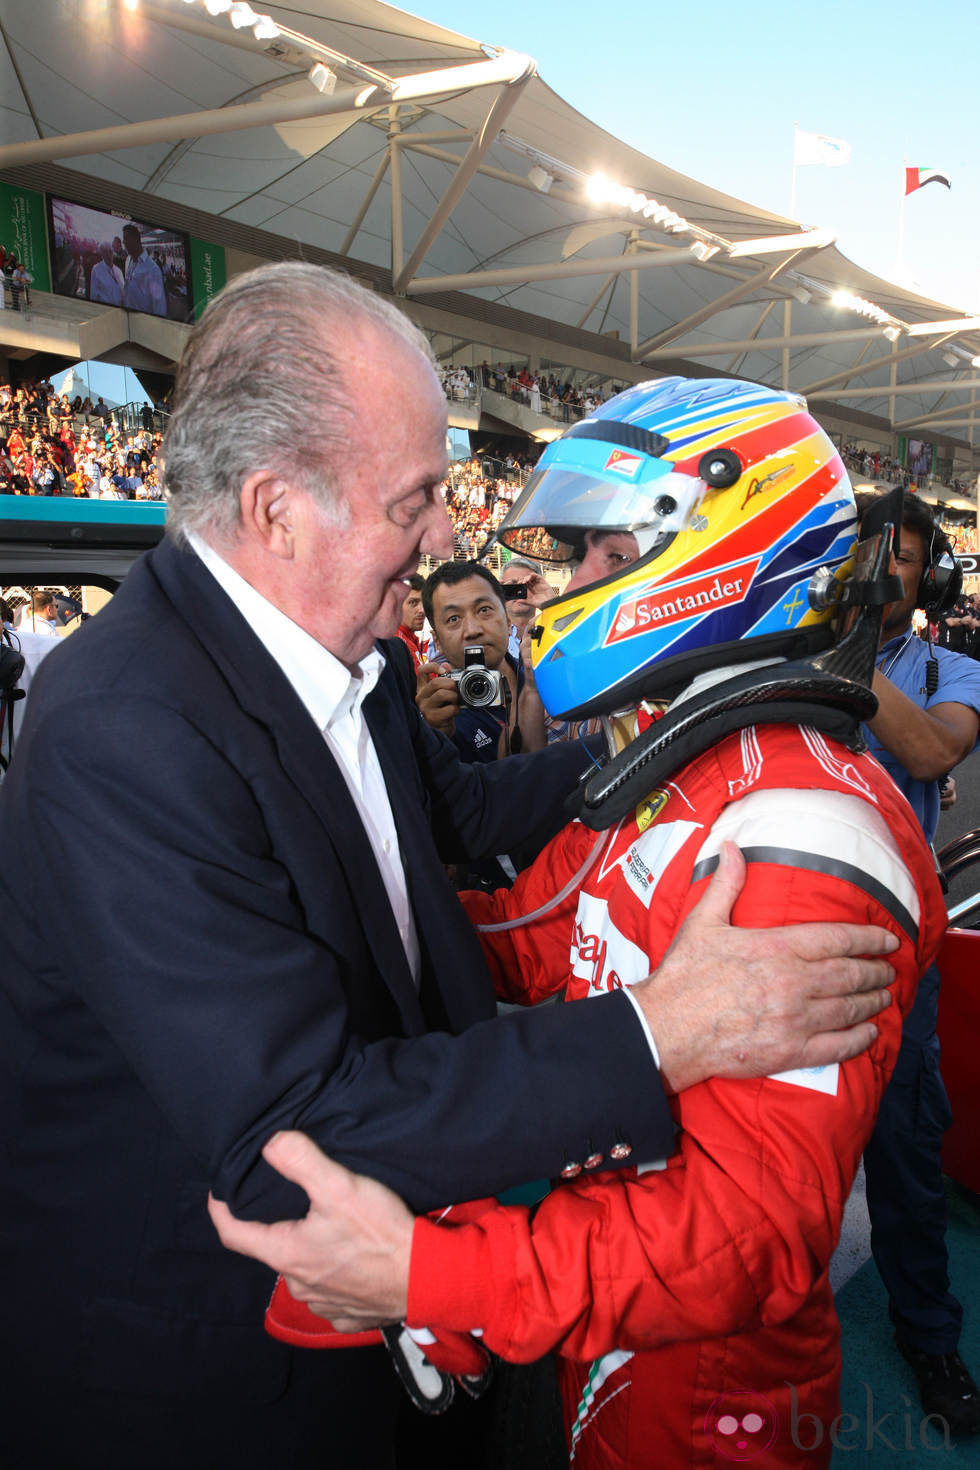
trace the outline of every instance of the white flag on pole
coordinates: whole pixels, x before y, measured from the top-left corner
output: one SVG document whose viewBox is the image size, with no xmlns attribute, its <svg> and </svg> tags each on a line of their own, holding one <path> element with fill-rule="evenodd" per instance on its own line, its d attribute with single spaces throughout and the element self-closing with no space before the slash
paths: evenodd
<svg viewBox="0 0 980 1470">
<path fill-rule="evenodd" d="M 851 148 L 849 143 L 841 139 L 817 133 L 803 131 L 797 128 L 795 132 L 794 153 L 794 167 L 809 165 L 820 165 L 830 167 L 839 167 L 848 164 L 850 160 Z"/>
</svg>

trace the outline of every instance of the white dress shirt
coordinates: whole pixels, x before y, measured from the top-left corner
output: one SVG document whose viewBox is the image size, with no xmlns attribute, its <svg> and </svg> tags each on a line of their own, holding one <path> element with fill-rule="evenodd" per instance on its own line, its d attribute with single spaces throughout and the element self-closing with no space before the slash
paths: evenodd
<svg viewBox="0 0 980 1470">
<path fill-rule="evenodd" d="M 124 308 L 165 316 L 167 311 L 165 290 L 162 273 L 158 265 L 144 250 L 137 259 L 127 256 L 123 302 Z"/>
<path fill-rule="evenodd" d="M 394 819 L 376 751 L 362 711 L 363 701 L 375 686 L 386 661 L 375 649 L 360 662 L 354 674 L 324 647 L 253 588 L 208 544 L 191 532 L 190 544 L 282 671 L 321 732 L 340 769 L 371 845 L 415 982 L 420 978 L 420 951 Z"/>
</svg>

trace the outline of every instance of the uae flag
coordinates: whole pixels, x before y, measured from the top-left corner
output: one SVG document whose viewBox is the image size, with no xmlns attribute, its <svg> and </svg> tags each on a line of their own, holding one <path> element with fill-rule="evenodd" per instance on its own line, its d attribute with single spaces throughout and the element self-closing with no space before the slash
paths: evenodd
<svg viewBox="0 0 980 1470">
<path fill-rule="evenodd" d="M 928 184 L 934 182 L 944 185 L 947 189 L 951 188 L 948 178 L 938 170 L 924 167 L 905 167 L 905 188 L 904 192 L 906 196 Z"/>
</svg>

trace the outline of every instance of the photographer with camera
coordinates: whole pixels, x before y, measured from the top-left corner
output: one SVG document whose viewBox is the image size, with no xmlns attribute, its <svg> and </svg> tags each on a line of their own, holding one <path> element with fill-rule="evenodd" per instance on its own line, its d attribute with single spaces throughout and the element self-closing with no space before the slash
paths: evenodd
<svg viewBox="0 0 980 1470">
<path fill-rule="evenodd" d="M 437 660 L 419 667 L 416 703 L 426 723 L 451 737 L 464 762 L 489 762 L 507 754 L 542 750 L 546 743 L 544 711 L 530 669 L 527 631 L 519 661 L 507 652 L 510 622 L 502 586 L 487 568 L 476 562 L 445 562 L 430 575 L 422 590 L 423 606 L 441 653 Z"/>
<path fill-rule="evenodd" d="M 556 590 L 543 576 L 539 568 L 525 558 L 512 557 L 502 568 L 499 577 L 500 584 L 503 589 L 511 628 L 508 650 L 515 657 L 519 656 L 520 644 L 526 629 L 534 623 L 539 606 L 556 595 Z"/>
</svg>

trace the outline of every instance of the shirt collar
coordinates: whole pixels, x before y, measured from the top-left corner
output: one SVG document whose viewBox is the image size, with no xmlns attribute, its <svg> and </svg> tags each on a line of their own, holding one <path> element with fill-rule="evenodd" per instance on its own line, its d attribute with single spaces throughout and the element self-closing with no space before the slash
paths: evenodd
<svg viewBox="0 0 980 1470">
<path fill-rule="evenodd" d="M 375 686 L 385 664 L 382 654 L 374 649 L 362 659 L 353 673 L 321 644 L 254 588 L 196 533 L 190 532 L 187 537 L 191 547 L 231 600 L 270 655 L 279 666 L 319 729 L 324 730 L 346 714 L 357 714 L 364 700 Z"/>
<path fill-rule="evenodd" d="M 880 645 L 878 652 L 879 657 L 884 654 L 895 649 L 907 638 L 912 628 L 911 621 L 902 632 Z"/>
</svg>

